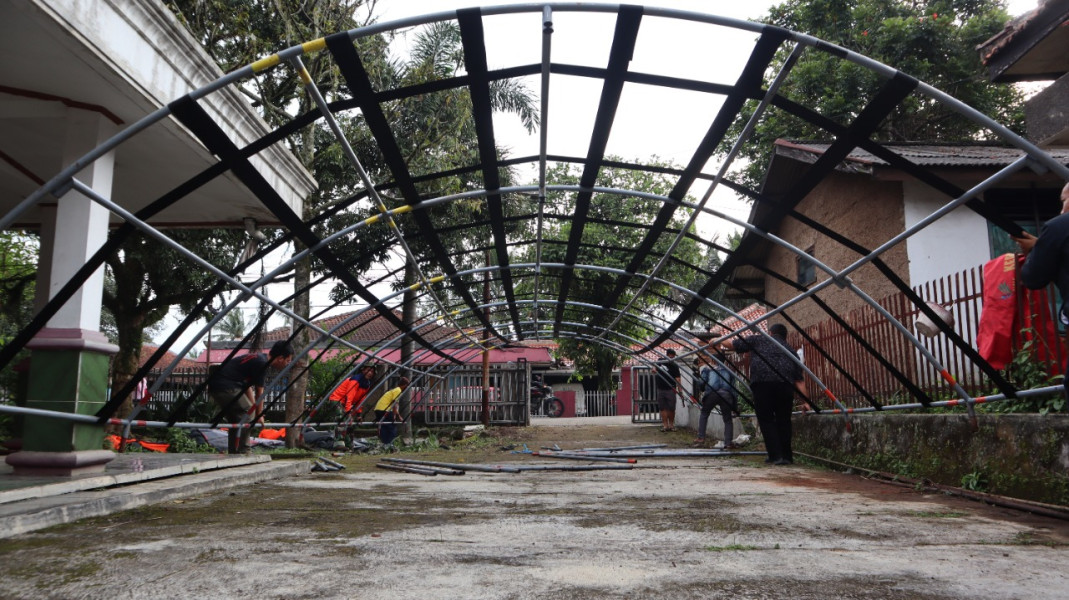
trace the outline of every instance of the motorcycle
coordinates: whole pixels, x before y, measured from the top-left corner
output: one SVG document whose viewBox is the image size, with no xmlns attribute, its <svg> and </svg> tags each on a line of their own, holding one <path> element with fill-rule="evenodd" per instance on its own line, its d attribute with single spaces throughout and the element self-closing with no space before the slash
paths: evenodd
<svg viewBox="0 0 1069 600">
<path fill-rule="evenodd" d="M 543 384 L 538 378 L 532 382 L 530 390 L 531 414 L 538 416 L 545 416 L 553 418 L 557 418 L 562 416 L 564 412 L 564 405 L 562 401 L 553 395 L 553 391 L 551 387 Z"/>
</svg>

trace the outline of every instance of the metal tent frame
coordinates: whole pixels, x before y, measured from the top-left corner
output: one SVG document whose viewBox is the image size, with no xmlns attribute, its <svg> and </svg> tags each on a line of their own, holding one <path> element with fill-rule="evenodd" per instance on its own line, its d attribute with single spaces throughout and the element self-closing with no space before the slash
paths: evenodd
<svg viewBox="0 0 1069 600">
<path fill-rule="evenodd" d="M 966 407 L 995 398 L 972 398 L 919 340 L 849 278 L 856 269 L 871 264 L 913 301 L 999 389 L 1000 397 L 1016 397 L 1019 392 L 937 317 L 879 257 L 959 206 L 966 206 L 1013 235 L 1021 229 L 981 199 L 984 191 L 1022 168 L 1047 169 L 1069 180 L 1069 167 L 991 119 L 942 92 L 891 67 L 810 36 L 766 25 L 705 14 L 642 6 L 555 2 L 464 9 L 381 23 L 303 43 L 245 66 L 154 111 L 56 175 L 0 219 L 0 227 L 7 228 L 30 206 L 74 189 L 105 207 L 125 223 L 0 353 L 0 369 L 6 367 L 94 271 L 136 231 L 183 254 L 192 268 L 206 269 L 219 278 L 196 312 L 224 289 L 239 292 L 183 350 L 195 344 L 226 312 L 253 297 L 272 307 L 265 319 L 278 311 L 319 338 L 298 351 L 305 354 L 324 343 L 354 351 L 352 370 L 364 359 L 378 359 L 379 350 L 354 345 L 339 334 L 345 323 L 326 331 L 288 308 L 293 297 L 272 301 L 263 288 L 309 255 L 326 271 L 310 287 L 342 282 L 364 303 L 443 364 L 460 362 L 442 350 L 449 344 L 478 349 L 549 338 L 574 338 L 640 354 L 682 336 L 684 324 L 697 315 L 711 320 L 729 314 L 759 332 L 756 325 L 799 303 L 814 303 L 832 318 L 842 320 L 816 294 L 834 284 L 881 313 L 945 377 Z M 795 211 L 798 203 L 856 148 L 865 149 L 948 198 L 943 208 L 876 248 L 866 248 L 824 224 Z M 942 104 L 1023 153 L 1022 158 L 966 191 L 872 139 L 876 128 L 904 99 L 918 95 Z M 152 217 L 228 171 L 256 195 L 284 227 L 284 235 L 235 268 L 223 270 L 172 241 L 150 224 Z M 77 180 L 79 171 L 140 132 L 173 119 L 195 135 L 219 160 L 134 214 L 102 197 Z M 706 131 L 683 168 L 624 162 L 606 154 L 624 88 L 629 85 L 654 86 L 667 91 L 704 94 L 724 100 L 712 121 L 694 124 Z M 313 123 L 335 134 L 365 189 L 307 218 L 293 212 L 251 163 L 250 158 Z M 734 84 L 638 72 L 628 67 L 645 18 L 687 21 L 715 32 L 736 30 L 756 36 L 750 55 Z M 478 139 L 474 162 L 434 173 L 414 173 L 384 109 L 391 103 L 458 88 L 471 96 L 471 121 Z M 782 111 L 822 128 L 833 141 L 787 196 L 775 200 L 730 179 L 732 163 L 757 122 L 769 111 Z M 466 74 L 409 86 L 381 89 L 370 78 L 356 44 L 360 39 L 443 21 L 456 21 L 461 32 Z M 200 104 L 208 95 L 276 69 L 286 70 L 304 82 L 317 107 L 247 145 L 236 145 Z M 751 322 L 710 299 L 718 288 L 734 285 L 729 276 L 759 243 L 769 243 L 810 261 L 828 277 Z M 799 59 L 811 52 L 828 54 L 876 73 L 883 83 L 871 95 L 864 110 L 849 122 L 839 123 L 777 93 Z M 410 329 L 392 311 L 405 289 L 379 296 L 336 251 L 352 236 L 372 227 L 386 227 L 406 259 L 422 265 L 412 290 L 430 307 Z M 501 152 L 494 128 L 493 82 L 537 77 L 540 102 L 539 151 L 534 156 L 510 157 Z M 602 86 L 585 156 L 552 154 L 548 134 L 553 123 L 549 89 L 558 77 L 585 78 Z M 569 64 L 553 61 L 554 18 L 571 13 L 606 14 L 616 19 L 605 66 Z M 530 13 L 541 40 L 540 62 L 490 69 L 484 30 L 490 17 Z M 858 253 L 857 261 L 838 270 L 771 234 L 784 219 L 795 219 Z M 626 254 L 627 267 L 619 270 L 589 263 L 584 229 L 595 223 L 645 231 L 638 247 L 611 249 Z M 490 244 L 462 249 L 446 247 L 431 211 L 457 201 L 485 202 L 485 220 L 452 227 Z M 365 169 L 335 117 L 357 111 L 390 176 L 377 182 Z M 312 84 L 301 58 L 310 55 L 328 56 L 340 69 L 350 96 L 328 102 Z M 610 168 L 660 174 L 675 181 L 667 196 L 604 187 L 601 175 Z M 635 197 L 662 203 L 652 223 L 604 220 L 591 208 L 616 197 Z M 702 213 L 737 224 L 747 232 L 734 252 L 695 235 L 692 225 Z M 135 384 L 153 367 L 175 368 L 161 362 L 164 351 L 185 331 L 198 329 L 192 315 L 94 418 L 108 422 Z M 760 205 L 757 222 L 746 223 L 717 209 L 711 195 L 721 185 Z M 246 269 L 291 240 L 307 248 L 250 284 L 239 279 Z M 673 252 L 685 238 L 727 254 L 727 260 L 715 271 L 685 261 Z M 851 331 L 859 349 L 889 371 L 924 406 L 939 405 L 858 335 Z M 324 237 L 317 233 L 332 217 L 368 203 L 373 207 L 366 217 Z M 427 195 L 435 182 L 461 175 L 483 183 L 459 194 Z M 549 180 L 552 164 L 576 164 L 582 172 L 577 186 Z M 534 185 L 507 185 L 500 172 L 521 165 L 537 171 Z M 700 283 L 691 288 L 661 277 L 669 262 L 688 269 Z M 478 302 L 473 289 L 482 273 L 489 273 L 500 301 Z M 573 214 L 552 213 L 546 201 L 557 194 L 575 199 Z M 611 291 L 593 299 L 580 293 L 585 276 L 597 278 Z M 450 340 L 430 341 L 422 330 L 439 322 L 458 332 Z M 625 323 L 639 323 L 652 334 L 633 351 L 636 340 L 618 330 Z M 813 406 L 844 414 L 848 411 L 810 371 L 827 400 Z M 670 307 L 668 320 L 639 308 L 646 296 Z M 525 220 L 533 221 L 533 238 L 517 238 L 508 224 Z M 471 270 L 469 257 L 487 252 L 492 265 Z M 546 261 L 544 250 L 562 246 L 563 261 Z M 568 239 L 553 239 L 546 231 L 567 224 Z M 742 136 L 731 142 L 726 136 L 734 123 L 744 123 Z M 406 236 L 397 223 L 410 218 L 418 235 Z M 385 267 L 383 280 L 398 279 L 404 267 Z M 883 408 L 877 397 L 857 386 L 875 411 Z M 708 185 L 697 203 L 687 200 L 698 185 Z M 530 203 L 509 202 L 517 197 L 537 200 L 529 212 L 518 212 Z M 795 286 L 788 275 L 765 270 L 766 275 Z M 390 370 L 415 369 L 412 364 L 391 363 Z M 686 356 L 705 350 L 686 343 Z"/>
</svg>

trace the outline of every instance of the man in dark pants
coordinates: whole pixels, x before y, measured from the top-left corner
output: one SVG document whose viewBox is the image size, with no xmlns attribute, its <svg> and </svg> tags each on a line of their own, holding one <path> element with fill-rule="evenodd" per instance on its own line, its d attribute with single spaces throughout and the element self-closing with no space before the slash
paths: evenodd
<svg viewBox="0 0 1069 600">
<path fill-rule="evenodd" d="M 1055 284 L 1062 298 L 1059 314 L 1062 323 L 1069 325 L 1069 182 L 1061 190 L 1062 209 L 1060 215 L 1053 218 L 1045 224 L 1039 237 L 1025 232 L 1023 236 L 1013 238 L 1027 258 L 1020 271 L 1022 284 L 1031 289 L 1042 289 L 1051 283 Z M 1062 385 L 1069 396 L 1069 356 L 1063 370 L 1066 375 Z"/>
<path fill-rule="evenodd" d="M 739 447 L 734 443 L 733 424 L 733 413 L 737 411 L 737 401 L 735 387 L 735 375 L 725 366 L 715 362 L 707 356 L 703 354 L 700 359 L 702 365 L 699 372 L 699 388 L 702 394 L 700 414 L 696 439 L 692 445 L 696 447 L 704 447 L 709 416 L 715 408 L 719 411 L 724 425 L 723 450 L 735 449 Z"/>
<path fill-rule="evenodd" d="M 667 360 L 656 362 L 655 387 L 662 425 L 662 431 L 667 432 L 674 431 L 675 413 L 677 395 L 681 389 L 681 372 L 674 360 L 676 355 L 675 350 L 669 349 L 665 352 Z"/>
<path fill-rule="evenodd" d="M 787 328 L 778 322 L 769 328 L 770 336 L 752 335 L 724 342 L 720 347 L 722 351 L 750 352 L 750 383 L 758 424 L 765 441 L 768 456 L 765 462 L 778 465 L 793 464 L 793 455 L 791 446 L 792 430 L 791 419 L 795 389 L 805 395 L 804 375 L 800 365 L 796 361 L 797 356 L 787 343 Z"/>
<path fill-rule="evenodd" d="M 268 355 L 253 353 L 233 357 L 223 362 L 208 381 L 209 395 L 230 424 L 237 424 L 256 405 L 258 413 L 262 407 L 264 383 L 268 368 L 278 370 L 284 368 L 292 359 L 294 352 L 292 346 L 288 342 L 278 341 L 272 347 Z M 251 427 L 245 427 L 240 430 L 232 426 L 228 431 L 228 454 L 247 453 Z M 255 402 L 260 397 L 260 403 Z"/>
</svg>

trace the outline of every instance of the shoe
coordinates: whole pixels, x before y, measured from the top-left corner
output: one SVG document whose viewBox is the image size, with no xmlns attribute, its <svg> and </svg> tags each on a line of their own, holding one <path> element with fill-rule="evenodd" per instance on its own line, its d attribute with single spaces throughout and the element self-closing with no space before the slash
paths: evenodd
<svg viewBox="0 0 1069 600">
<path fill-rule="evenodd" d="M 740 448 L 741 447 L 737 444 L 733 442 L 729 442 L 725 444 L 724 444 L 722 448 L 724 450 L 735 450 Z"/>
<path fill-rule="evenodd" d="M 696 439 L 696 440 L 692 442 L 691 446 L 697 448 L 701 448 L 705 446 L 705 440 L 703 439 Z"/>
<path fill-rule="evenodd" d="M 786 459 L 782 458 L 777 460 L 772 464 L 774 464 L 778 466 L 788 465 L 792 465 L 793 461 L 789 459 Z"/>
<path fill-rule="evenodd" d="M 777 462 L 782 459 L 772 457 L 768 457 L 763 461 L 767 464 L 773 464 L 777 463 Z"/>
</svg>

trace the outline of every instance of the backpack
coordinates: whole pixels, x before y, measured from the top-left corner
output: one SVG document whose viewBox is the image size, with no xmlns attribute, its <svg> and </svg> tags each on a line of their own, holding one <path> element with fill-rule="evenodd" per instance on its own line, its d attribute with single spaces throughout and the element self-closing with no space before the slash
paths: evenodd
<svg viewBox="0 0 1069 600">
<path fill-rule="evenodd" d="M 726 369 L 723 374 L 719 369 L 711 367 L 705 367 L 701 372 L 701 381 L 704 389 L 712 391 L 724 389 L 729 390 L 734 390 L 733 374 Z"/>
</svg>

